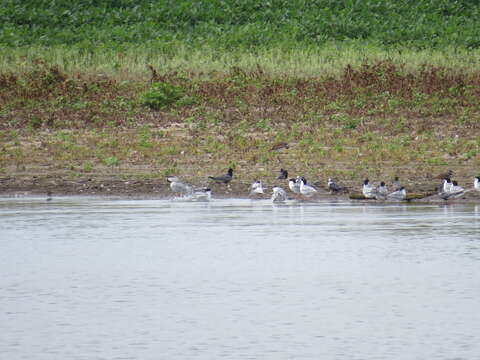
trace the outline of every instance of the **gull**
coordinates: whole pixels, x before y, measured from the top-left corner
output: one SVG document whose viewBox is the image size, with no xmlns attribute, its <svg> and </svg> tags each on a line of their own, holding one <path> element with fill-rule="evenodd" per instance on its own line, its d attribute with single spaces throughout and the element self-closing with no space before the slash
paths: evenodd
<svg viewBox="0 0 480 360">
<path fill-rule="evenodd" d="M 462 187 L 458 185 L 457 181 L 453 181 L 450 186 L 449 191 L 444 191 L 440 193 L 439 194 L 440 198 L 444 199 L 442 200 L 447 200 L 456 198 L 460 197 L 465 194 L 465 189 Z"/>
<path fill-rule="evenodd" d="M 284 189 L 280 188 L 282 187 L 274 186 L 272 189 L 272 195 L 271 200 L 274 202 L 282 202 L 286 200 L 287 198 L 287 194 Z"/>
<path fill-rule="evenodd" d="M 229 168 L 227 172 L 227 174 L 215 177 L 213 176 L 209 176 L 209 179 L 211 179 L 217 182 L 218 183 L 222 183 L 227 184 L 232 180 L 233 176 L 233 169 L 231 168 Z"/>
<path fill-rule="evenodd" d="M 250 195 L 260 194 L 264 194 L 262 182 L 257 180 L 251 184 L 250 191 Z"/>
<path fill-rule="evenodd" d="M 170 184 L 170 188 L 174 193 L 184 195 L 188 195 L 192 194 L 193 190 L 192 186 L 182 181 L 176 176 L 169 176 L 168 175 L 167 180 Z"/>
<path fill-rule="evenodd" d="M 336 184 L 332 178 L 328 178 L 327 186 L 331 193 L 347 192 L 348 190 L 346 187 Z"/>
<path fill-rule="evenodd" d="M 204 188 L 196 188 L 192 195 L 192 200 L 201 201 L 210 201 L 211 199 L 211 189 L 206 187 L 202 187 Z"/>
<path fill-rule="evenodd" d="M 390 200 L 394 200 L 398 201 L 405 200 L 406 198 L 406 191 L 404 187 L 401 187 L 400 189 L 389 194 L 388 194 L 387 198 Z"/>
<path fill-rule="evenodd" d="M 288 177 L 288 171 L 282 168 L 280 169 L 280 173 L 278 177 L 276 178 L 279 179 L 287 179 Z"/>
<path fill-rule="evenodd" d="M 387 199 L 388 193 L 388 189 L 386 186 L 385 182 L 382 181 L 379 187 L 377 187 L 377 193 L 376 198 L 380 200 L 384 200 Z M 395 192 L 400 190 L 401 189 L 394 191 Z"/>
<path fill-rule="evenodd" d="M 474 179 L 474 188 L 476 191 L 480 191 L 480 176 L 476 176 Z"/>
<path fill-rule="evenodd" d="M 363 182 L 362 192 L 365 198 L 369 199 L 373 199 L 376 198 L 376 192 L 377 192 L 375 187 L 369 184 L 369 180 L 367 179 Z"/>
<path fill-rule="evenodd" d="M 306 178 L 302 177 L 300 179 L 300 194 L 305 195 L 303 196 L 309 197 L 313 196 L 318 191 L 312 186 L 307 184 Z"/>
<path fill-rule="evenodd" d="M 300 183 L 298 179 L 291 178 L 290 180 L 289 178 L 289 187 L 291 191 L 297 194 L 301 193 L 300 192 Z"/>
<path fill-rule="evenodd" d="M 397 176 L 396 175 L 392 184 L 392 190 L 395 191 L 399 191 L 402 186 L 399 180 L 399 177 Z"/>
</svg>

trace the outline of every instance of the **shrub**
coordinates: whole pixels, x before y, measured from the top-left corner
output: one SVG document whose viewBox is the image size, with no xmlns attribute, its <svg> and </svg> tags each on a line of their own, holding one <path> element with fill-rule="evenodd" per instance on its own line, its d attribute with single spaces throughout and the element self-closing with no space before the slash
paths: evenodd
<svg viewBox="0 0 480 360">
<path fill-rule="evenodd" d="M 183 98 L 184 94 L 184 90 L 180 87 L 166 82 L 159 82 L 153 84 L 150 89 L 145 92 L 141 95 L 141 103 L 146 106 L 153 110 L 159 110 L 167 107 L 174 104 L 178 101 Z"/>
</svg>

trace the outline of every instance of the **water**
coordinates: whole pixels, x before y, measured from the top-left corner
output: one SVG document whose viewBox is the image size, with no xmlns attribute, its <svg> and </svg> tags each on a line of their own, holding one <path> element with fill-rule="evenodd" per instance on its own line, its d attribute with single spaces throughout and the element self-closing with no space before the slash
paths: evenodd
<svg viewBox="0 0 480 360">
<path fill-rule="evenodd" d="M 480 353 L 480 207 L 476 205 L 384 205 L 341 203 L 313 203 L 272 206 L 268 201 L 218 200 L 207 203 L 193 203 L 162 200 L 109 200 L 98 198 L 56 198 L 50 204 L 39 198 L 0 199 L 0 359 L 390 359 L 475 359 Z"/>
</svg>

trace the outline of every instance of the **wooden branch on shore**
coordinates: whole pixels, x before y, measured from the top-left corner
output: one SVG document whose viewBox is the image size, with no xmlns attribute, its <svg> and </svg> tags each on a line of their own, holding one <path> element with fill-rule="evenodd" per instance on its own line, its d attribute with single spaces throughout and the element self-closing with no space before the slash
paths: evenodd
<svg viewBox="0 0 480 360">
<path fill-rule="evenodd" d="M 408 201 L 422 199 L 431 196 L 435 194 L 434 192 L 425 192 L 423 193 L 408 193 L 406 199 L 403 201 Z M 363 194 L 357 193 L 353 193 L 355 194 L 350 194 L 349 198 L 353 200 L 377 200 L 374 198 L 366 198 Z"/>
</svg>

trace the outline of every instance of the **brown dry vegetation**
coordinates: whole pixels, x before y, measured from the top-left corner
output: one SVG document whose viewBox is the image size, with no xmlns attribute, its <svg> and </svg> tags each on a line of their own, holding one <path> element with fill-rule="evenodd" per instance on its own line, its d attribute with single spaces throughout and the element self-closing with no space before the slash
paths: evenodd
<svg viewBox="0 0 480 360">
<path fill-rule="evenodd" d="M 223 171 L 226 166 L 233 166 L 238 170 L 240 181 L 247 182 L 255 177 L 272 178 L 279 166 L 320 180 L 332 175 L 347 183 L 356 183 L 364 176 L 379 179 L 397 174 L 416 182 L 430 183 L 436 173 L 452 168 L 466 182 L 479 171 L 480 137 L 480 72 L 458 73 L 451 70 L 426 66 L 416 72 L 409 72 L 400 66 L 385 62 L 364 65 L 358 68 L 346 67 L 340 77 L 320 76 L 312 78 L 271 77 L 259 68 L 251 73 L 235 67 L 228 74 L 160 73 L 151 67 L 151 81 L 118 81 L 106 75 L 66 74 L 57 67 L 40 62 L 36 70 L 23 73 L 0 73 L 0 173 L 20 178 L 57 172 L 68 178 L 93 177 L 107 174 L 154 179 L 169 173 L 175 173 L 197 181 L 209 173 Z M 183 99 L 159 110 L 152 110 L 142 105 L 141 96 L 155 82 L 169 83 L 184 90 Z M 273 149 L 279 143 L 288 143 L 288 148 Z"/>
</svg>

